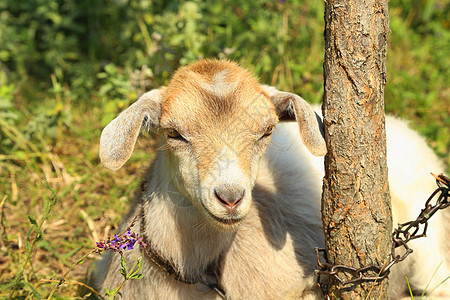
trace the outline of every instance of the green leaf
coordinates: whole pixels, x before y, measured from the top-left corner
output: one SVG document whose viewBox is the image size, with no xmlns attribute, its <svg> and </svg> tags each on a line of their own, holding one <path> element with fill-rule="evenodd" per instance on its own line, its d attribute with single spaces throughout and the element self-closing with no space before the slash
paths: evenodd
<svg viewBox="0 0 450 300">
<path fill-rule="evenodd" d="M 117 287 L 112 290 L 108 290 L 106 287 L 105 291 L 106 289 L 105 294 L 111 299 L 113 299 L 117 293 L 117 292 L 119 288 L 120 287 Z"/>
<path fill-rule="evenodd" d="M 18 160 L 23 160 L 27 159 L 27 153 L 25 151 L 19 150 L 17 151 L 14 152 L 14 153 L 16 156 Z M 30 221 L 31 223 L 31 220 Z"/>
<path fill-rule="evenodd" d="M 143 277 L 145 275 L 141 274 L 137 274 L 133 275 L 129 278 L 134 279 L 139 279 Z"/>
<path fill-rule="evenodd" d="M 122 268 L 125 268 L 126 270 L 126 262 L 123 256 L 121 254 L 121 264 Z"/>
<path fill-rule="evenodd" d="M 129 279 L 127 277 L 127 273 L 125 269 L 123 269 L 123 268 L 119 270 L 120 274 L 122 274 L 123 275 L 125 279 Z"/>
<path fill-rule="evenodd" d="M 405 277 L 406 279 L 407 284 L 408 288 L 411 298 L 411 300 L 414 300 L 413 292 L 412 292 L 409 282 L 408 277 Z"/>
<path fill-rule="evenodd" d="M 37 289 L 35 289 L 33 285 L 28 282 L 25 281 L 24 284 L 26 286 L 31 290 L 32 290 L 33 299 L 38 299 L 38 300 L 42 299 L 42 296 Z"/>
<path fill-rule="evenodd" d="M 105 66 L 105 71 L 109 74 L 113 74 L 113 75 L 117 74 L 117 69 L 115 65 L 113 64 L 109 64 Z"/>
<path fill-rule="evenodd" d="M 29 215 L 28 214 L 28 218 L 31 224 L 37 227 L 38 226 L 37 222 L 35 218 Z"/>
<path fill-rule="evenodd" d="M 18 273 L 11 282 L 4 284 L 0 285 L 0 291 L 2 291 L 14 288 L 18 283 L 22 280 L 23 270 L 20 270 Z"/>
</svg>

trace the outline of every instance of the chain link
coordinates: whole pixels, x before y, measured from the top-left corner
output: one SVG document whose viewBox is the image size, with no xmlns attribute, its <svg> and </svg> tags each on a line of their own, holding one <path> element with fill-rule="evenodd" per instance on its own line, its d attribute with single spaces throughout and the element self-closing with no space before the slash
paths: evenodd
<svg viewBox="0 0 450 300">
<path fill-rule="evenodd" d="M 392 240 L 391 259 L 387 265 L 380 267 L 374 265 L 358 268 L 342 265 L 331 265 L 328 261 L 325 249 L 315 248 L 318 269 L 314 270 L 317 277 L 317 283 L 326 298 L 329 299 L 327 291 L 328 287 L 321 282 L 321 275 L 325 275 L 329 278 L 332 277 L 344 286 L 350 284 L 359 283 L 365 281 L 376 281 L 384 279 L 388 276 L 392 266 L 406 259 L 413 251 L 408 245 L 409 241 L 426 236 L 428 225 L 428 220 L 439 210 L 447 208 L 450 204 L 449 199 L 450 183 L 450 179 L 442 174 L 438 175 L 431 174 L 436 178 L 438 187 L 431 195 L 425 203 L 425 207 L 420 213 L 416 220 L 401 224 L 395 229 L 392 235 Z M 339 275 L 341 273 L 351 274 L 351 278 L 347 280 L 343 280 Z M 396 253 L 396 248 L 403 247 L 404 253 L 401 255 Z M 321 262 L 320 257 L 321 252 L 326 262 Z M 367 272 L 372 272 L 377 276 L 369 276 Z M 437 197 L 436 203 L 432 204 L 432 200 Z"/>
</svg>

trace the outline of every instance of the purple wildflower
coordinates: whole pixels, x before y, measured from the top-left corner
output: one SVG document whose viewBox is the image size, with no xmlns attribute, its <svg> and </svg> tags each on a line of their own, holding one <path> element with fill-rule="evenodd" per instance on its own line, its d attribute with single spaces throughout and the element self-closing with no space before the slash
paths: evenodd
<svg viewBox="0 0 450 300">
<path fill-rule="evenodd" d="M 105 242 L 97 242 L 96 245 L 99 252 L 107 251 L 108 250 L 112 250 L 116 252 L 122 253 L 122 250 L 126 249 L 127 250 L 133 250 L 136 243 L 142 246 L 146 246 L 141 237 L 136 233 L 132 232 L 128 229 L 126 232 L 120 235 L 115 234 L 114 239 L 110 240 L 109 239 Z"/>
</svg>

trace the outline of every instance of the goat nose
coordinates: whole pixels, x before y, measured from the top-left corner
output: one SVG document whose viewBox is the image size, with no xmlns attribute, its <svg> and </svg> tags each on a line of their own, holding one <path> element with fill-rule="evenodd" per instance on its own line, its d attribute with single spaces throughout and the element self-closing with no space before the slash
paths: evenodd
<svg viewBox="0 0 450 300">
<path fill-rule="evenodd" d="M 245 194 L 245 189 L 239 186 L 224 184 L 214 188 L 215 195 L 216 197 L 222 205 L 226 206 L 230 211 L 232 214 L 232 210 L 239 205 L 241 201 Z"/>
</svg>

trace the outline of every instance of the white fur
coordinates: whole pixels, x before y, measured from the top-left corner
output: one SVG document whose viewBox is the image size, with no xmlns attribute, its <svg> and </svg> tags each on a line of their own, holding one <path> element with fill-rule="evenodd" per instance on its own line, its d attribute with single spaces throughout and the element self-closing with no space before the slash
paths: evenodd
<svg viewBox="0 0 450 300">
<path fill-rule="evenodd" d="M 229 72 L 228 70 L 224 70 L 215 74 L 213 78 L 213 82 L 211 83 L 201 82 L 200 84 L 202 88 L 211 93 L 215 95 L 220 97 L 224 97 L 231 93 L 236 89 L 238 83 L 232 82 L 231 83 L 226 81 L 226 76 Z"/>
</svg>

